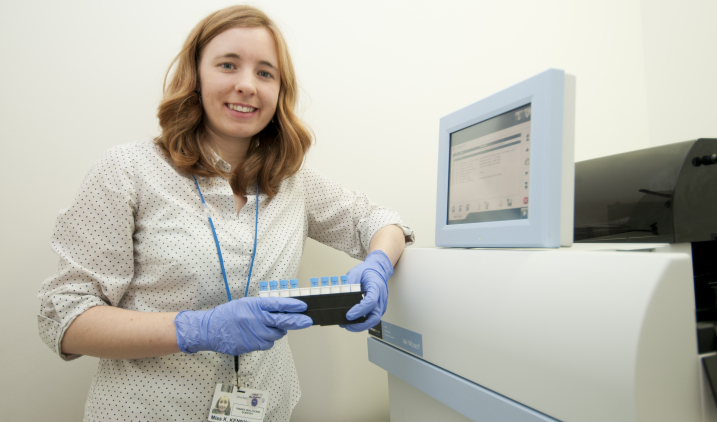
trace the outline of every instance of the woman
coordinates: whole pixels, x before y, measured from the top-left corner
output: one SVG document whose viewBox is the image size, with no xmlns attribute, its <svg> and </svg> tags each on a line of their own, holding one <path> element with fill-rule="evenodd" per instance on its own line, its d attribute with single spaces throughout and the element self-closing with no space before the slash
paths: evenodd
<svg viewBox="0 0 717 422">
<path fill-rule="evenodd" d="M 258 298 L 258 281 L 294 278 L 307 236 L 365 261 L 349 272 L 349 278 L 367 292 L 363 301 L 346 314 L 350 321 L 366 314 L 367 322 L 345 326 L 349 331 L 364 331 L 377 323 L 385 310 L 388 294 L 386 282 L 412 233 L 395 213 L 372 204 L 362 193 L 351 192 L 301 164 L 312 140 L 308 131 L 294 114 L 297 90 L 293 67 L 284 39 L 274 23 L 259 10 L 242 5 L 217 11 L 200 22 L 191 32 L 175 62 L 158 114 L 163 133 L 154 140 L 123 145 L 110 149 L 88 174 L 71 206 L 59 215 L 51 244 L 60 257 L 59 271 L 42 284 L 39 328 L 43 340 L 66 361 L 88 354 L 102 358 L 87 398 L 85 420 L 123 420 L 131 414 L 154 420 L 207 420 L 216 383 L 232 383 L 235 377 L 243 387 L 266 391 L 268 399 L 266 421 L 287 421 L 301 394 L 285 330 L 311 326 L 310 318 L 294 313 L 305 309 L 303 302 L 287 298 Z"/>
<path fill-rule="evenodd" d="M 221 396 L 217 401 L 215 406 L 212 410 L 212 414 L 231 415 L 231 406 L 229 398 L 226 396 Z"/>
</svg>

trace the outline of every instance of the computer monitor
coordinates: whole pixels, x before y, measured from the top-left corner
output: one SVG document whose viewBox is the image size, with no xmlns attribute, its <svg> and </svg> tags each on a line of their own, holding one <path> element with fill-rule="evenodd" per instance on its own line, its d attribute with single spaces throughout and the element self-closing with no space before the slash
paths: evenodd
<svg viewBox="0 0 717 422">
<path fill-rule="evenodd" d="M 447 247 L 556 247 L 572 245 L 573 234 L 575 78 L 559 70 L 551 69 L 441 118 L 440 125 L 437 202 L 436 213 L 436 245 Z"/>
</svg>

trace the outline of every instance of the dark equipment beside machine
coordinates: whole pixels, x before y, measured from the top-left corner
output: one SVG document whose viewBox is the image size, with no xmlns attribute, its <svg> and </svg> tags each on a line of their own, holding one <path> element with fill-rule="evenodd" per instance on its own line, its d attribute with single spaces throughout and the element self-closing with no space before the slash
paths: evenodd
<svg viewBox="0 0 717 422">
<path fill-rule="evenodd" d="M 698 350 L 700 354 L 711 353 L 702 359 L 714 396 L 717 401 L 717 355 L 710 354 L 717 350 L 717 242 L 717 155 L 717 138 L 701 138 L 694 140 L 620 154 L 576 163 L 575 174 L 575 216 L 574 241 L 589 243 L 691 243 L 695 295 Z"/>
<path fill-rule="evenodd" d="M 717 321 L 717 164 L 717 138 L 701 138 L 701 139 L 672 144 L 584 161 L 576 163 L 574 242 L 632 243 L 691 243 L 696 297 L 697 321 Z"/>
<path fill-rule="evenodd" d="M 575 200 L 575 242 L 688 243 L 716 240 L 717 233 L 717 165 L 717 139 L 701 139 L 678 143 L 589 160 L 576 163 Z"/>
</svg>

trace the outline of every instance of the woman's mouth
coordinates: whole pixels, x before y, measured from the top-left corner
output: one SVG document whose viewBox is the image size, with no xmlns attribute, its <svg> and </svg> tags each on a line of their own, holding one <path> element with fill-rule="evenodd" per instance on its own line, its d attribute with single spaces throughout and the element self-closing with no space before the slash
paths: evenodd
<svg viewBox="0 0 717 422">
<path fill-rule="evenodd" d="M 251 107 L 232 104 L 227 104 L 228 108 L 229 108 L 236 111 L 244 113 L 249 113 L 253 112 L 258 109 Z"/>
</svg>

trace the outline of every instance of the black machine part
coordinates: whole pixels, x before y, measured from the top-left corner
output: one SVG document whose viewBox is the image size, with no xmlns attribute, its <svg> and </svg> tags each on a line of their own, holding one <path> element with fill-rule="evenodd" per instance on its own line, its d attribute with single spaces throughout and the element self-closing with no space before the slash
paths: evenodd
<svg viewBox="0 0 717 422">
<path fill-rule="evenodd" d="M 707 241 L 717 239 L 717 164 L 717 138 L 701 138 L 696 140 L 670 144 L 576 163 L 574 242 L 682 243 Z"/>
<path fill-rule="evenodd" d="M 717 321 L 717 241 L 708 241 L 704 242 L 696 242 L 692 243 L 692 258 L 696 307 L 696 319 L 698 322 L 707 321 Z"/>
<path fill-rule="evenodd" d="M 717 402 L 717 372 L 717 354 L 712 353 L 717 349 L 717 336 L 715 322 L 700 322 L 697 324 L 698 342 L 698 352 L 700 355 L 710 353 L 709 355 L 702 357 L 702 364 L 713 394 L 713 396 Z"/>
<path fill-rule="evenodd" d="M 710 355 L 702 358 L 702 363 L 714 397 L 717 402 L 717 395 L 715 387 L 717 387 L 717 355 Z"/>
</svg>

